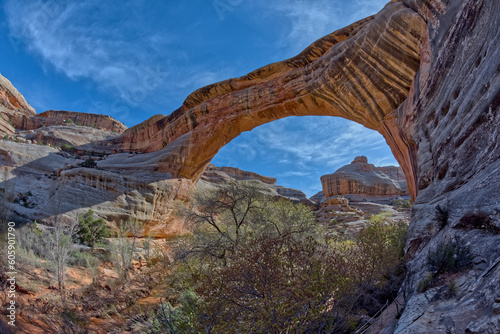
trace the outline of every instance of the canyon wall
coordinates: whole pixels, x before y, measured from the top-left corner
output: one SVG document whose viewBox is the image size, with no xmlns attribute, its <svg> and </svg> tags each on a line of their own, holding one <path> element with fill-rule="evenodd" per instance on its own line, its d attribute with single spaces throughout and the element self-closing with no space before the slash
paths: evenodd
<svg viewBox="0 0 500 334">
<path fill-rule="evenodd" d="M 77 125 L 91 127 L 117 133 L 123 133 L 127 128 L 124 124 L 106 115 L 77 112 L 49 110 L 39 114 L 36 113 L 33 107 L 28 104 L 23 96 L 12 84 L 8 79 L 0 75 L 0 135 L 4 136 L 8 136 L 20 130 L 33 130 L 54 125 Z"/>
<path fill-rule="evenodd" d="M 108 131 L 119 133 L 123 133 L 127 128 L 124 124 L 107 115 L 77 112 L 49 110 L 33 116 L 15 117 L 13 121 L 16 128 L 22 130 L 32 130 L 53 125 L 71 125 L 75 124 L 81 126 L 92 127 Z"/>
<path fill-rule="evenodd" d="M 25 99 L 13 85 L 10 81 L 1 75 L 0 76 L 0 136 L 10 135 L 14 133 L 15 129 L 13 121 L 14 115 L 19 118 L 26 117 L 31 117 L 36 114 L 35 110 L 27 103 Z"/>
</svg>

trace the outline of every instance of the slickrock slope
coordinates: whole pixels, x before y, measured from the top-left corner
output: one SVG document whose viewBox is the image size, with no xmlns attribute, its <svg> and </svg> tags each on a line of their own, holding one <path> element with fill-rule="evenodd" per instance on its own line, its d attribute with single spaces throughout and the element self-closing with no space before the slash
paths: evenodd
<svg viewBox="0 0 500 334">
<path fill-rule="evenodd" d="M 300 202 L 307 205 L 311 205 L 315 204 L 308 199 L 307 198 L 306 194 L 299 190 L 276 185 L 277 180 L 274 178 L 265 176 L 252 172 L 245 171 L 234 167 L 217 167 L 211 164 L 209 164 L 197 185 L 198 187 L 205 182 L 209 184 L 208 186 L 216 186 L 232 179 L 237 180 L 254 180 L 262 182 L 263 188 L 267 190 L 267 194 L 271 196 L 276 196 L 284 197 L 294 202 Z"/>
<path fill-rule="evenodd" d="M 233 178 L 237 180 L 258 180 L 266 184 L 274 185 L 278 181 L 274 178 L 260 175 L 256 173 L 241 170 L 237 168 L 231 167 L 217 167 L 211 164 L 207 168 L 202 176 L 203 180 L 215 183 L 226 181 L 228 177 Z"/>
<path fill-rule="evenodd" d="M 345 195 L 354 195 L 355 197 L 388 198 L 409 195 L 404 178 L 404 174 L 401 168 L 392 166 L 376 167 L 372 164 L 368 164 L 367 158 L 363 156 L 358 156 L 350 164 L 342 167 L 332 174 L 325 175 L 321 177 L 323 192 L 326 198 L 334 196 Z M 388 174 L 396 178 L 396 180 L 391 177 Z"/>
<path fill-rule="evenodd" d="M 8 79 L 0 75 L 0 135 L 11 135 L 17 130 L 32 130 L 53 125 L 71 125 L 73 124 L 101 129 L 118 133 L 124 132 L 127 128 L 125 125 L 109 116 L 95 114 L 65 111 L 57 111 L 51 110 L 38 114 L 35 111 L 26 101 L 19 91 L 14 87 Z"/>
</svg>

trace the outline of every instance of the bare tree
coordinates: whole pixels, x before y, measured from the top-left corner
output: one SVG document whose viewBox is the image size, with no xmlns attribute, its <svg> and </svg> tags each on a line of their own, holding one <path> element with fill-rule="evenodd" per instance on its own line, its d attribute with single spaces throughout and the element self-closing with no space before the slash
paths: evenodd
<svg viewBox="0 0 500 334">
<path fill-rule="evenodd" d="M 2 188 L 0 188 L 0 234 L 6 229 L 10 214 L 9 199 L 10 193 L 8 177 L 8 172 L 7 167 L 4 167 L 3 172 L 3 177 Z"/>
<path fill-rule="evenodd" d="M 207 255 L 225 261 L 228 254 L 234 253 L 242 239 L 246 237 L 255 222 L 261 220 L 255 218 L 263 211 L 259 201 L 264 199 L 265 189 L 258 182 L 240 181 L 233 181 L 215 189 L 207 191 L 200 191 L 195 194 L 192 208 L 185 209 L 178 214 L 185 217 L 187 221 L 192 223 L 195 231 L 195 240 L 189 253 L 197 253 L 203 256 Z"/>
<path fill-rule="evenodd" d="M 154 233 L 153 231 L 149 231 L 147 235 L 142 241 L 142 246 L 145 252 L 145 259 L 148 265 L 150 264 L 151 256 L 152 241 L 154 238 Z"/>
<path fill-rule="evenodd" d="M 78 225 L 76 221 L 69 221 L 65 222 L 62 216 L 62 203 L 64 196 L 62 189 L 55 187 L 52 191 L 50 202 L 52 213 L 52 215 L 49 220 L 52 226 L 51 230 L 48 231 L 46 241 L 47 251 L 49 259 L 53 262 L 55 269 L 58 285 L 60 291 L 64 290 L 64 276 L 67 263 L 73 248 L 73 236 L 76 234 Z M 63 182 L 61 186 L 64 186 L 64 180 Z"/>
<path fill-rule="evenodd" d="M 122 222 L 117 233 L 117 239 L 113 247 L 115 256 L 115 263 L 121 279 L 127 281 L 130 279 L 129 272 L 132 266 L 133 255 L 136 250 L 136 242 L 143 229 L 143 224 L 135 219 L 130 219 Z M 131 235 L 132 241 L 128 240 Z"/>
</svg>

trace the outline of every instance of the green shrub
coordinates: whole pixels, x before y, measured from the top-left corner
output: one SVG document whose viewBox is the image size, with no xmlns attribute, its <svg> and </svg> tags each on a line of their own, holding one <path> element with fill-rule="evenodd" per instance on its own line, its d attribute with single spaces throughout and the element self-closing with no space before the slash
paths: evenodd
<svg viewBox="0 0 500 334">
<path fill-rule="evenodd" d="M 437 205 L 435 208 L 435 220 L 438 222 L 440 230 L 441 229 L 447 225 L 449 217 L 449 212 L 447 208 L 440 205 Z"/>
<path fill-rule="evenodd" d="M 157 316 L 163 330 L 165 330 L 161 332 L 170 334 L 183 333 L 195 333 L 195 326 L 198 321 L 199 303 L 198 297 L 193 290 L 189 289 L 181 293 L 177 300 L 179 306 L 175 308 L 168 302 L 165 303 L 161 302 L 158 311 Z"/>
<path fill-rule="evenodd" d="M 448 293 L 450 297 L 455 297 L 457 293 L 458 287 L 458 286 L 455 280 L 453 280 L 449 282 L 447 286 L 448 290 Z"/>
<path fill-rule="evenodd" d="M 72 145 L 68 144 L 64 144 L 61 146 L 61 150 L 71 153 L 75 153 L 73 152 L 77 149 Z"/>
<path fill-rule="evenodd" d="M 440 243 L 437 247 L 435 251 L 429 251 L 427 258 L 427 264 L 431 271 L 433 271 L 436 275 L 443 273 L 460 271 L 470 266 L 473 257 L 472 254 L 471 249 L 462 239 L 458 238 L 452 241 Z"/>
<path fill-rule="evenodd" d="M 89 168 L 95 168 L 97 167 L 97 163 L 95 162 L 93 158 L 89 157 L 84 162 L 80 163 L 81 168 L 82 167 Z"/>
<path fill-rule="evenodd" d="M 424 292 L 433 284 L 434 276 L 431 272 L 426 272 L 425 276 L 418 282 L 417 289 L 418 292 Z"/>
<path fill-rule="evenodd" d="M 96 219 L 92 218 L 94 213 L 90 208 L 87 213 L 78 216 L 78 226 L 77 237 L 81 243 L 85 244 L 93 248 L 95 244 L 99 242 L 104 238 L 109 237 L 109 232 L 107 226 L 102 218 Z"/>
<path fill-rule="evenodd" d="M 370 220 L 371 223 L 379 223 L 388 222 L 389 220 L 392 216 L 393 215 L 392 212 L 386 211 L 379 212 L 381 213 L 371 215 L 369 220 Z"/>
<path fill-rule="evenodd" d="M 404 210 L 411 209 L 412 207 L 412 205 L 411 200 L 407 199 L 397 199 L 394 204 L 397 210 Z"/>
</svg>

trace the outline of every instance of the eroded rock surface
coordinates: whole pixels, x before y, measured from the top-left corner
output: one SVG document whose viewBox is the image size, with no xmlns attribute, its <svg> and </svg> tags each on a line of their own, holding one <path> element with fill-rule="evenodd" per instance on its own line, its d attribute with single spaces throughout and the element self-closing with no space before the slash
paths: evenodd
<svg viewBox="0 0 500 334">
<path fill-rule="evenodd" d="M 119 133 L 123 133 L 127 128 L 124 124 L 107 115 L 87 113 L 77 112 L 50 110 L 33 116 L 17 117 L 14 120 L 14 125 L 17 129 L 24 130 L 32 130 L 53 125 L 73 125 L 84 126 Z"/>
<path fill-rule="evenodd" d="M 408 273 L 404 286 L 405 308 L 399 319 L 394 320 L 390 331 L 397 333 L 500 333 L 500 323 L 493 297 L 485 297 L 485 291 L 498 291 L 499 259 L 499 235 L 496 228 L 499 224 L 500 164 L 499 127 L 500 81 L 500 2 L 485 0 L 404 0 L 390 2 L 380 13 L 329 35 L 317 41 L 297 57 L 262 68 L 246 76 L 210 85 L 191 94 L 180 108 L 170 116 L 159 117 L 136 130 L 126 133 L 115 142 L 126 150 L 148 152 L 162 150 L 161 167 L 173 175 L 198 180 L 206 166 L 219 149 L 240 133 L 272 120 L 294 115 L 324 115 L 339 116 L 355 121 L 378 131 L 384 136 L 405 174 L 414 205 L 407 249 Z M 416 289 L 428 270 L 426 254 L 438 246 L 458 237 L 465 238 L 473 250 L 477 261 L 458 275 L 460 280 L 467 279 L 472 283 L 458 286 L 455 303 L 447 303 L 447 308 L 433 307 L 445 304 L 442 299 L 429 299 Z M 446 208 L 448 215 L 446 222 L 438 222 L 435 212 L 438 204 Z"/>
<path fill-rule="evenodd" d="M 342 167 L 332 174 L 328 174 L 321 177 L 323 192 L 326 198 L 334 196 L 344 196 L 349 195 L 355 198 L 370 198 L 374 199 L 391 198 L 409 195 L 403 171 L 400 167 L 392 166 L 376 167 L 372 164 L 369 164 L 366 156 L 358 156 L 350 164 Z"/>
<path fill-rule="evenodd" d="M 220 186 L 231 180 L 252 180 L 260 182 L 268 195 L 284 197 L 295 202 L 311 203 L 301 191 L 276 185 L 276 179 L 245 171 L 235 168 L 210 166 L 196 185 L 191 180 L 174 178 L 167 174 L 145 168 L 149 161 L 146 157 L 150 155 L 154 159 L 156 152 L 145 154 L 117 153 L 108 156 L 96 153 L 86 156 L 80 156 L 77 150 L 71 153 L 52 147 L 0 139 L 0 164 L 3 168 L 0 177 L 0 191 L 6 191 L 10 196 L 3 205 L 7 205 L 15 221 L 50 223 L 53 216 L 59 215 L 65 220 L 75 220 L 78 214 L 84 213 L 90 208 L 113 229 L 123 220 L 135 219 L 146 224 L 145 234 L 151 231 L 157 237 L 167 237 L 186 233 L 184 221 L 174 214 L 174 200 L 187 201 L 197 189 L 208 189 Z M 95 138 L 110 132 L 85 127 L 53 126 L 46 128 L 56 132 L 84 130 L 86 135 L 95 135 Z M 79 165 L 89 158 L 95 159 L 98 168 L 86 168 Z M 80 137 L 75 133 L 76 140 L 81 141 Z M 20 203 L 20 197 L 27 198 Z"/>
<path fill-rule="evenodd" d="M 14 122 L 14 115 L 19 118 L 26 117 L 31 117 L 36 114 L 35 110 L 27 103 L 25 99 L 13 85 L 10 81 L 1 75 L 0 76 L 0 136 L 10 135 L 15 132 Z"/>
</svg>

